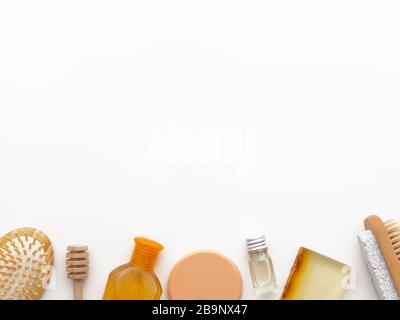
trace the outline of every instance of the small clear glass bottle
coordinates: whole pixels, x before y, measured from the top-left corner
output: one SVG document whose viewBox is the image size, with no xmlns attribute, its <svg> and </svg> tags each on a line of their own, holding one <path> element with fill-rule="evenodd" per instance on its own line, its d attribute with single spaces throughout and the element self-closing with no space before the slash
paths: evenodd
<svg viewBox="0 0 400 320">
<path fill-rule="evenodd" d="M 249 256 L 249 267 L 251 275 L 252 280 L 256 295 L 258 295 L 270 292 L 277 288 L 276 279 L 271 257 L 268 253 L 268 247 L 264 236 L 259 236 L 257 237 L 247 238 L 246 240 L 247 248 Z"/>
</svg>

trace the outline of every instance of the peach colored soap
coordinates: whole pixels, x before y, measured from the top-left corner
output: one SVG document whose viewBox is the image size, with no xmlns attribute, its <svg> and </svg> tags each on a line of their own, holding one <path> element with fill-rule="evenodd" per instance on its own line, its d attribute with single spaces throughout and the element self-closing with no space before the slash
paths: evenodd
<svg viewBox="0 0 400 320">
<path fill-rule="evenodd" d="M 237 300 L 241 298 L 242 292 L 242 281 L 240 273 L 237 267 L 230 259 L 219 253 L 210 251 L 199 251 L 188 255 L 181 259 L 174 267 L 169 278 L 168 285 L 168 293 L 169 299 L 176 300 Z"/>
</svg>

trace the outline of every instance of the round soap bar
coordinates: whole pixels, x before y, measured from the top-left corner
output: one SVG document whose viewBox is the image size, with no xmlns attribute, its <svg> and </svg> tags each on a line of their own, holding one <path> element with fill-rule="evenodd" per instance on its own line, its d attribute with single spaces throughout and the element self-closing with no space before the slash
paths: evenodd
<svg viewBox="0 0 400 320">
<path fill-rule="evenodd" d="M 237 267 L 230 259 L 219 253 L 210 251 L 199 251 L 188 255 L 181 259 L 174 267 L 170 275 L 168 283 L 168 293 L 169 299 L 174 300 L 237 300 L 241 298 L 242 292 L 242 281 L 240 273 Z"/>
</svg>

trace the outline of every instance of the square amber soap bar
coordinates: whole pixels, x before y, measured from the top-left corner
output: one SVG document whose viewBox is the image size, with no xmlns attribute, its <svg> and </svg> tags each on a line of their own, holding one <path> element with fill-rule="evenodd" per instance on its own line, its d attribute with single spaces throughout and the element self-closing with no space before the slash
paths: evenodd
<svg viewBox="0 0 400 320">
<path fill-rule="evenodd" d="M 306 248 L 301 247 L 298 253 L 294 264 L 292 268 L 283 293 L 281 299 L 286 300 L 336 300 L 341 298 L 344 289 L 349 283 L 351 271 L 351 267 L 347 265 L 325 256 Z"/>
</svg>

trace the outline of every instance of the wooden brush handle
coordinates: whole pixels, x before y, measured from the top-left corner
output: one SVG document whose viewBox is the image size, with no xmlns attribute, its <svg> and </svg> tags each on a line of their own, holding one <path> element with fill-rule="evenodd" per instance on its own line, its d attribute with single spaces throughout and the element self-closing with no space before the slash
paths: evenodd
<svg viewBox="0 0 400 320">
<path fill-rule="evenodd" d="M 68 278 L 74 281 L 74 300 L 83 300 L 83 284 L 84 280 L 88 277 L 89 267 L 89 255 L 87 246 L 78 246 L 74 245 L 68 247 L 66 265 L 67 263 L 67 274 Z"/>
<path fill-rule="evenodd" d="M 371 230 L 378 243 L 381 252 L 383 256 L 392 279 L 397 291 L 397 292 L 400 297 L 400 264 L 394 249 L 390 238 L 383 222 L 380 217 L 373 215 L 366 218 L 364 222 L 365 228 Z"/>
</svg>

